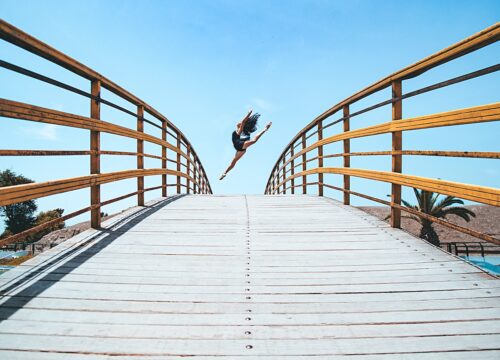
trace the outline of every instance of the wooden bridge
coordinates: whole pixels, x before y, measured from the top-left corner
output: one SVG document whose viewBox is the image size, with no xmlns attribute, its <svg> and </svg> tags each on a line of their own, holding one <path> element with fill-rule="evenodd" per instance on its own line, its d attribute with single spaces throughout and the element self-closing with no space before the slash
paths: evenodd
<svg viewBox="0 0 500 360">
<path fill-rule="evenodd" d="M 403 134 L 408 131 L 499 121 L 500 103 L 488 104 L 412 118 L 403 118 L 404 99 L 500 71 L 499 63 L 403 94 L 402 82 L 500 40 L 499 23 L 393 74 L 347 98 L 316 118 L 293 138 L 278 158 L 262 196 L 213 196 L 209 179 L 193 146 L 179 128 L 157 110 L 102 75 L 0 19 L 0 38 L 90 81 L 90 92 L 0 59 L 1 68 L 89 99 L 89 117 L 50 109 L 9 99 L 0 99 L 0 121 L 30 121 L 74 128 L 89 136 L 90 148 L 60 150 L 0 149 L 0 156 L 66 156 L 89 157 L 90 173 L 84 176 L 0 187 L 0 207 L 76 190 L 89 189 L 89 204 L 79 210 L 0 240 L 0 247 L 21 242 L 35 233 L 89 212 L 92 228 L 0 276 L 0 359 L 169 359 L 182 358 L 273 359 L 310 358 L 368 360 L 391 359 L 500 359 L 500 280 L 471 264 L 399 229 L 402 211 L 498 245 L 500 239 L 401 204 L 402 187 L 417 188 L 493 206 L 500 206 L 500 189 L 402 173 L 404 156 L 434 156 L 499 160 L 500 152 L 403 149 Z M 387 183 L 391 188 L 390 202 L 351 189 L 351 176 Z M 386 205 L 392 210 L 389 224 L 349 205 L 353 195 Z M 351 152 L 351 140 L 390 133 L 392 139 L 387 151 Z M 392 107 L 392 118 L 377 125 L 351 130 L 353 118 L 386 105 Z M 350 159 L 356 156 L 390 156 L 391 171 L 351 168 Z M 102 173 L 101 159 L 106 156 L 131 156 L 137 158 L 137 168 Z M 137 188 L 116 198 L 102 199 L 101 185 L 137 178 Z M 137 151 L 102 150 L 101 132 L 136 141 Z M 137 206 L 103 222 L 100 215 L 107 205 L 136 196 Z M 134 129 L 101 118 L 101 106 L 108 106 L 138 121 Z M 393 97 L 352 113 L 351 105 L 389 87 Z M 324 197 L 324 188 L 343 192 L 343 203 Z M 103 88 L 135 107 L 119 105 L 100 93 Z M 161 176 L 161 186 L 145 187 L 145 177 Z M 145 192 L 161 190 L 161 198 L 147 203 Z M 327 153 L 329 144 L 342 143 L 341 153 Z M 160 167 L 146 168 L 144 158 L 159 160 Z M 341 158 L 342 167 L 327 166 L 326 159 Z M 157 144 L 158 153 L 146 153 L 144 143 Z M 335 185 L 328 177 L 340 175 L 342 186 Z M 326 134 L 337 125 L 343 127 L 338 133 Z M 326 120 L 340 112 L 338 120 Z"/>
<path fill-rule="evenodd" d="M 3 297 L 0 315 L 0 355 L 6 359 L 38 359 L 177 358 L 188 356 L 238 358 L 321 358 L 336 359 L 346 355 L 356 359 L 497 359 L 500 354 L 500 281 L 462 260 L 358 210 L 325 198 L 313 196 L 226 196 L 190 195 L 161 201 L 131 211 L 106 225 L 107 231 L 90 230 L 0 277 Z"/>
</svg>

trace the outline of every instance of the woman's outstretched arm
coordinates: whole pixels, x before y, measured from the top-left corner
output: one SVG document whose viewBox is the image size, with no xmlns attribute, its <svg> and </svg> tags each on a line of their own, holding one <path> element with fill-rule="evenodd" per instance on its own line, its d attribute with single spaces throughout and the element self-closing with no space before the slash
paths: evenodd
<svg viewBox="0 0 500 360">
<path fill-rule="evenodd" d="M 251 115 L 253 110 L 251 109 L 247 114 L 242 120 L 240 123 L 238 123 L 236 132 L 239 136 L 242 133 L 246 122 L 247 122 Z"/>
</svg>

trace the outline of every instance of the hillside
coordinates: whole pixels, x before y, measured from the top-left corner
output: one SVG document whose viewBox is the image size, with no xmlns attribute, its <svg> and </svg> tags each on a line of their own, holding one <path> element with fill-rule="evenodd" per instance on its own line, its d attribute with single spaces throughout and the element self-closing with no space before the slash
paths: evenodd
<svg viewBox="0 0 500 360">
<path fill-rule="evenodd" d="M 447 220 L 456 224 L 462 226 L 500 238 L 500 208 L 498 207 L 483 205 L 465 206 L 477 215 L 468 223 L 462 219 L 456 216 L 450 216 Z M 441 243 L 456 242 L 476 242 L 481 240 L 466 234 L 461 233 L 438 224 L 435 224 L 434 227 L 439 236 Z M 364 206 L 359 208 L 383 220 L 390 212 L 388 207 L 376 206 L 368 207 Z M 419 223 L 413 220 L 402 218 L 402 228 L 407 231 L 419 237 L 420 229 Z"/>
</svg>

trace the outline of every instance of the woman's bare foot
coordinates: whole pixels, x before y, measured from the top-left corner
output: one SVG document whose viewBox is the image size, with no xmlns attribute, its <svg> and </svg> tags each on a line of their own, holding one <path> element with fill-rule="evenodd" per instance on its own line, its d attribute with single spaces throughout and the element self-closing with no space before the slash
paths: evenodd
<svg viewBox="0 0 500 360">
<path fill-rule="evenodd" d="M 266 131 L 271 127 L 272 123 L 273 122 L 269 122 L 266 126 L 264 130 Z"/>
<path fill-rule="evenodd" d="M 223 180 L 226 176 L 228 174 L 224 173 L 220 176 L 219 180 Z"/>
</svg>

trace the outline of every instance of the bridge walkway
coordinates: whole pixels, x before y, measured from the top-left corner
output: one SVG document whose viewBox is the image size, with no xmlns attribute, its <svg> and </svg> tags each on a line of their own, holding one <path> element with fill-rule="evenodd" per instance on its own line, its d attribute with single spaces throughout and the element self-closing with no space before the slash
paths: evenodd
<svg viewBox="0 0 500 360">
<path fill-rule="evenodd" d="M 331 199 L 311 196 L 228 196 L 193 195 L 174 197 L 152 202 L 145 207 L 131 209 L 107 221 L 103 231 L 89 230 L 34 258 L 23 265 L 0 276 L 0 359 L 179 359 L 191 356 L 202 359 L 224 358 L 229 359 L 341 359 L 359 360 L 404 359 L 500 359 L 500 281 L 460 259 L 444 252 L 353 207 L 345 206 Z"/>
</svg>

